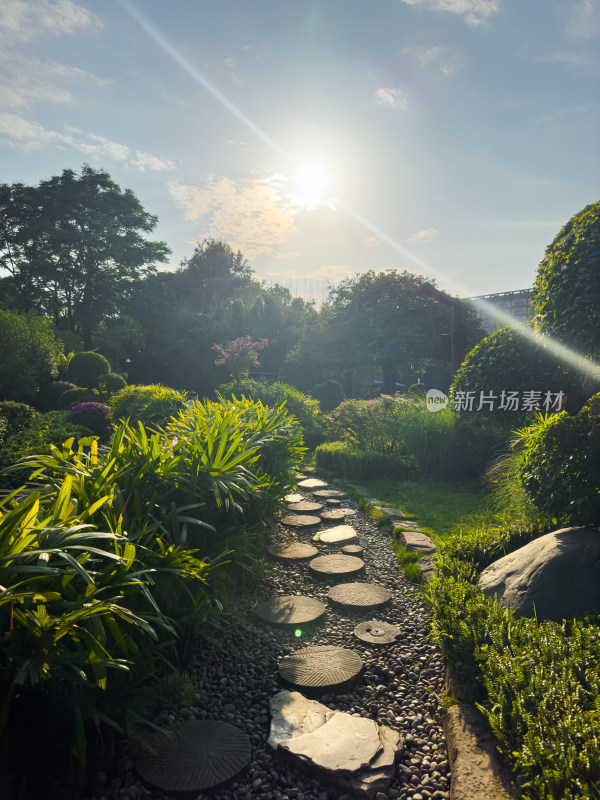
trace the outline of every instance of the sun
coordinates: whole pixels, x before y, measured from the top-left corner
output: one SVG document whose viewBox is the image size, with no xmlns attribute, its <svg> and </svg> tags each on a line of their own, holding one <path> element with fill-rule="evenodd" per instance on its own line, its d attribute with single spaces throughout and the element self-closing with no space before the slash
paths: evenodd
<svg viewBox="0 0 600 800">
<path fill-rule="evenodd" d="M 331 193 L 333 180 L 331 171 L 326 163 L 316 158 L 309 158 L 297 163 L 291 177 L 291 190 L 290 197 L 293 203 L 303 209 L 313 209 L 323 206 L 332 206 L 333 200 Z"/>
</svg>

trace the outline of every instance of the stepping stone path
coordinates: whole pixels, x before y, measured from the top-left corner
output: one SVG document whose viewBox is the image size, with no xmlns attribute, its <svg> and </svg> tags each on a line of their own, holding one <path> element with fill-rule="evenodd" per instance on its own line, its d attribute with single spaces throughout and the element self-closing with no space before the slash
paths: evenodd
<svg viewBox="0 0 600 800">
<path fill-rule="evenodd" d="M 307 515 L 289 515 L 282 518 L 281 522 L 285 525 L 298 528 L 306 528 L 315 527 L 321 524 L 321 519 L 318 517 Z"/>
<path fill-rule="evenodd" d="M 355 651 L 349 649 L 333 646 L 300 647 L 295 653 L 283 658 L 279 663 L 278 670 L 281 679 L 288 685 L 314 693 L 320 693 L 347 690 L 358 681 L 363 669 L 363 661 Z"/>
<path fill-rule="evenodd" d="M 323 498 L 339 498 L 344 493 L 338 490 L 328 489 L 319 490 L 312 492 L 315 496 Z"/>
<path fill-rule="evenodd" d="M 317 548 L 307 543 L 296 542 L 271 546 L 268 551 L 269 555 L 279 559 L 298 560 L 315 557 L 318 553 Z"/>
<path fill-rule="evenodd" d="M 392 596 L 390 591 L 384 587 L 368 583 L 354 582 L 336 585 L 329 590 L 328 598 L 332 604 L 363 610 L 381 608 L 390 602 Z"/>
<path fill-rule="evenodd" d="M 250 764 L 250 739 L 244 732 L 226 722 L 207 720 L 192 720 L 183 723 L 173 730 L 170 737 L 159 734 L 151 739 L 149 752 L 139 756 L 136 763 L 137 770 L 142 779 L 151 785 L 169 792 L 203 792 L 217 787 L 233 778 Z"/>
<path fill-rule="evenodd" d="M 300 487 L 307 489 L 319 488 L 326 487 L 327 483 L 319 479 L 313 478 L 309 478 L 304 480 L 303 480 L 297 484 L 299 488 Z"/>
<path fill-rule="evenodd" d="M 364 546 L 357 544 L 351 544 L 342 546 L 342 553 L 347 555 L 351 555 L 360 556 L 364 551 Z"/>
<path fill-rule="evenodd" d="M 345 513 L 345 509 L 333 509 L 329 510 L 326 510 L 321 513 L 320 516 L 323 521 L 337 521 L 345 519 L 346 515 Z"/>
<path fill-rule="evenodd" d="M 326 606 L 315 598 L 292 595 L 275 597 L 259 603 L 253 611 L 262 620 L 271 624 L 282 625 L 296 625 L 312 623 L 324 616 L 326 612 Z"/>
<path fill-rule="evenodd" d="M 326 504 L 331 507 L 337 507 L 341 506 L 341 502 L 339 499 L 335 498 L 326 498 Z"/>
<path fill-rule="evenodd" d="M 296 513 L 305 512 L 318 512 L 323 509 L 323 505 L 319 503 L 306 501 L 303 501 L 295 503 L 289 504 L 288 509 Z"/>
<path fill-rule="evenodd" d="M 392 625 L 384 621 L 374 620 L 360 623 L 354 630 L 354 635 L 362 641 L 372 644 L 389 644 L 395 642 L 402 632 L 401 628 Z"/>
<path fill-rule="evenodd" d="M 304 501 L 304 495 L 297 493 L 293 493 L 285 496 L 285 500 L 288 504 L 297 503 Z"/>
<path fill-rule="evenodd" d="M 355 575 L 362 571 L 364 567 L 364 563 L 360 558 L 339 554 L 334 554 L 330 555 L 325 555 L 314 558 L 309 563 L 310 569 L 324 577 L 350 577 Z"/>
<path fill-rule="evenodd" d="M 359 538 L 354 528 L 349 525 L 340 525 L 320 531 L 313 537 L 313 541 L 320 542 L 329 545 L 339 545 L 354 542 Z"/>
</svg>

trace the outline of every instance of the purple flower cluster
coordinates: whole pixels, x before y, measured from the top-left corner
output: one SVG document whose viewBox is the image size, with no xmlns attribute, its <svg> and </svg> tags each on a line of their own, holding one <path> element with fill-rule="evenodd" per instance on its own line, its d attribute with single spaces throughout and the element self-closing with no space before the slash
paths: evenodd
<svg viewBox="0 0 600 800">
<path fill-rule="evenodd" d="M 211 349 L 215 350 L 218 357 L 214 362 L 218 366 L 234 361 L 239 361 L 249 357 L 253 358 L 253 364 L 258 366 L 260 363 L 256 358 L 257 351 L 264 348 L 268 343 L 268 339 L 265 338 L 253 341 L 251 337 L 248 335 L 244 337 L 240 337 L 225 345 L 214 344 Z"/>
<path fill-rule="evenodd" d="M 96 402 L 81 402 L 71 408 L 67 416 L 67 420 L 73 424 L 82 425 L 89 428 L 97 435 L 102 435 L 107 432 L 109 427 L 111 410 L 109 406 L 105 404 Z"/>
</svg>

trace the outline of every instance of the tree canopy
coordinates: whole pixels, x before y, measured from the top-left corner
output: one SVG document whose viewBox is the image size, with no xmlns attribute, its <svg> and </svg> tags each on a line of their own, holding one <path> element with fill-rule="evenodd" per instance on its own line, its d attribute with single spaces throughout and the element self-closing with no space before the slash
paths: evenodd
<svg viewBox="0 0 600 800">
<path fill-rule="evenodd" d="M 143 235 L 154 229 L 158 218 L 147 213 L 131 190 L 121 190 L 106 172 L 84 165 L 79 176 L 70 168 L 34 187 L 17 184 L 0 186 L 0 269 L 9 274 L 3 280 L 3 287 L 14 299 L 16 305 L 27 310 L 34 309 L 51 317 L 56 326 L 79 332 L 86 347 L 90 347 L 94 330 L 103 319 L 114 313 L 128 296 L 133 282 L 152 272 L 155 264 L 166 261 L 169 250 L 164 242 L 147 241 Z"/>
</svg>

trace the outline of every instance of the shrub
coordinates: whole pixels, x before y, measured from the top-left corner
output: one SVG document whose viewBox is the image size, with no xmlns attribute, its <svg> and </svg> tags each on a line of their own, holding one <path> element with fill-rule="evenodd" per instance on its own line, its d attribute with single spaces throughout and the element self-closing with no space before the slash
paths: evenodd
<svg viewBox="0 0 600 800">
<path fill-rule="evenodd" d="M 39 387 L 58 376 L 58 359 L 62 349 L 61 344 L 55 337 L 51 320 L 31 314 L 25 315 L 10 311 L 0 310 L 0 399 L 27 402 L 32 402 Z"/>
<path fill-rule="evenodd" d="M 59 408 L 68 410 L 73 406 L 81 402 L 93 402 L 99 399 L 98 393 L 92 390 L 76 387 L 74 388 L 65 390 L 60 396 L 59 401 Z"/>
<path fill-rule="evenodd" d="M 1 448 L 6 437 L 8 430 L 8 423 L 5 417 L 0 416 L 0 448 Z"/>
<path fill-rule="evenodd" d="M 110 395 L 120 391 L 127 386 L 127 382 L 120 374 L 111 372 L 104 377 L 101 382 L 101 389 Z"/>
<path fill-rule="evenodd" d="M 102 437 L 106 435 L 110 429 L 110 422 L 111 410 L 109 406 L 105 404 L 93 402 L 82 402 L 71 408 L 67 416 L 67 422 L 89 428 L 96 435 Z"/>
<path fill-rule="evenodd" d="M 245 379 L 232 383 L 219 386 L 219 393 L 224 397 L 229 398 L 235 394 L 260 400 L 266 405 L 278 405 L 285 403 L 286 410 L 297 419 L 302 427 L 304 442 L 309 448 L 313 448 L 325 440 L 325 422 L 319 410 L 319 401 L 309 399 L 305 394 L 288 384 L 281 382 L 269 384 L 249 379 Z"/>
<path fill-rule="evenodd" d="M 6 420 L 6 436 L 12 435 L 24 430 L 32 424 L 40 416 L 38 411 L 26 404 L 12 401 L 2 401 L 0 404 L 0 416 Z"/>
<path fill-rule="evenodd" d="M 47 384 L 42 387 L 36 397 L 36 408 L 43 412 L 52 410 L 56 410 L 60 408 L 60 398 L 67 390 L 79 388 L 76 385 L 68 381 L 58 380 Z"/>
<path fill-rule="evenodd" d="M 85 351 L 74 354 L 69 363 L 67 370 L 67 375 L 69 379 L 79 386 L 83 386 L 91 389 L 98 386 L 102 378 L 110 373 L 110 365 L 107 359 L 99 353 L 93 352 Z"/>
<path fill-rule="evenodd" d="M 549 246 L 540 264 L 532 294 L 531 305 L 536 330 L 556 337 L 564 343 L 581 350 L 586 354 L 600 353 L 600 273 L 597 266 L 600 256 L 600 201 L 587 206 L 569 220 Z"/>
<path fill-rule="evenodd" d="M 520 477 L 526 492 L 536 506 L 549 516 L 557 518 L 566 524 L 600 525 L 600 433 L 597 416 L 590 413 L 592 403 L 600 404 L 600 393 L 573 417 L 565 412 L 545 419 L 531 429 L 525 440 L 525 449 L 519 464 Z"/>
<path fill-rule="evenodd" d="M 371 452 L 360 449 L 350 443 L 337 441 L 324 443 L 318 446 L 315 452 L 317 466 L 334 472 L 345 477 L 354 478 L 367 478 L 377 476 L 383 476 L 401 479 L 408 479 L 419 468 L 416 460 L 410 456 L 403 456 L 395 454 Z"/>
<path fill-rule="evenodd" d="M 316 385 L 313 390 L 313 395 L 319 402 L 323 411 L 331 411 L 341 403 L 344 396 L 342 384 L 337 381 L 331 380 L 326 380 L 325 382 Z"/>
<path fill-rule="evenodd" d="M 133 422 L 140 422 L 147 426 L 161 426 L 167 423 L 169 419 L 186 406 L 186 395 L 159 384 L 151 384 L 149 385 L 131 385 L 114 395 L 109 401 L 112 411 L 113 419 L 118 420 L 129 419 Z"/>
<path fill-rule="evenodd" d="M 29 426 L 12 435 L 7 437 L 0 451 L 0 471 L 11 466 L 24 457 L 36 454 L 44 454 L 49 452 L 51 445 L 59 445 L 64 441 L 72 437 L 79 438 L 92 436 L 91 429 L 67 421 L 67 413 L 63 411 L 54 411 L 38 415 Z M 0 486 L 17 486 L 26 479 L 29 472 L 27 467 L 11 473 L 0 476 Z"/>
</svg>

